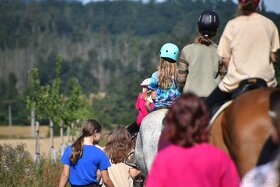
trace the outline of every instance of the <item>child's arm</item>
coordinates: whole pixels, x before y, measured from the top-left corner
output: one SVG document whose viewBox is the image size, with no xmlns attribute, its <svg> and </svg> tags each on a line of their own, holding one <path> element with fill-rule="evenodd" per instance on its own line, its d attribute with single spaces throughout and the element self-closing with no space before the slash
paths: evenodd
<svg viewBox="0 0 280 187">
<path fill-rule="evenodd" d="M 101 173 L 99 169 L 97 171 L 97 181 L 100 185 L 100 182 L 102 185 L 102 182 Z"/>
<path fill-rule="evenodd" d="M 153 90 L 151 94 L 152 101 L 153 100 L 155 100 L 157 96 L 157 91 L 155 90 Z"/>
<path fill-rule="evenodd" d="M 59 187 L 65 187 L 67 183 L 69 176 L 69 174 L 70 166 L 65 164 L 63 165 L 63 169 L 60 180 Z"/>
<path fill-rule="evenodd" d="M 141 173 L 141 171 L 135 168 L 130 168 L 129 171 L 131 177 L 134 178 L 140 175 Z"/>
<path fill-rule="evenodd" d="M 152 109 L 151 104 L 147 99 L 145 105 L 145 106 L 149 113 L 150 111 L 151 113 Z"/>
<path fill-rule="evenodd" d="M 148 111 L 151 112 L 153 108 L 152 105 L 153 102 L 151 96 L 149 96 L 146 101 L 145 106 Z"/>
<path fill-rule="evenodd" d="M 181 54 L 179 63 L 178 72 L 178 79 L 177 79 L 179 84 L 179 88 L 180 92 L 183 92 L 183 89 L 185 85 L 189 71 L 189 64 L 187 60 L 186 59 L 185 55 L 182 52 Z"/>
<path fill-rule="evenodd" d="M 107 187 L 114 187 L 114 185 L 111 180 L 108 173 L 108 170 L 101 170 L 101 174 L 103 182 L 106 186 Z"/>
</svg>

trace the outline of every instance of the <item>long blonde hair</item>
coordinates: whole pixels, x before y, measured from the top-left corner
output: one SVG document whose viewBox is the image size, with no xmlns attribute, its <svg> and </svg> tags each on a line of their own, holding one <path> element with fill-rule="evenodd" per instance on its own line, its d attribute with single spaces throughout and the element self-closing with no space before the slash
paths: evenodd
<svg viewBox="0 0 280 187">
<path fill-rule="evenodd" d="M 178 68 L 176 63 L 168 61 L 162 58 L 160 58 L 160 63 L 158 67 L 158 73 L 159 71 L 158 77 L 159 87 L 163 88 L 165 89 L 169 87 L 170 85 L 171 80 L 177 80 L 177 78 Z"/>
</svg>

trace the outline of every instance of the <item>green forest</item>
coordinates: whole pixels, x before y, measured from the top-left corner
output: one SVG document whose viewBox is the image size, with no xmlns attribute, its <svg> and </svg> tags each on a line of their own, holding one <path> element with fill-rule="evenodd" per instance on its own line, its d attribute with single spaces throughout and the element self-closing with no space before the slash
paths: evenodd
<svg viewBox="0 0 280 187">
<path fill-rule="evenodd" d="M 197 34 L 196 22 L 199 15 L 203 10 L 213 9 L 219 14 L 221 22 L 219 30 L 215 40 L 218 43 L 225 24 L 236 15 L 237 5 L 230 0 L 169 0 L 159 3 L 154 0 L 148 2 L 124 0 L 95 2 L 84 5 L 80 2 L 75 1 L 57 0 L 26 1 L 20 0 L 0 0 L 0 117 L 0 125 L 8 125 L 8 107 L 5 100 L 16 100 L 12 106 L 13 124 L 30 125 L 30 111 L 27 107 L 27 97 L 32 95 L 32 77 L 30 73 L 32 68 L 38 68 L 40 85 L 47 85 L 52 83 L 56 75 L 55 69 L 57 57 L 62 58 L 60 76 L 61 84 L 59 88 L 60 93 L 66 95 L 70 93 L 74 78 L 78 81 L 81 91 L 84 107 L 89 109 L 88 117 L 93 117 L 99 120 L 107 127 L 117 124 L 127 125 L 135 121 L 136 115 L 135 104 L 138 93 L 142 90 L 139 84 L 156 70 L 159 60 L 158 54 L 161 45 L 167 42 L 176 43 L 181 50 L 185 44 L 192 42 Z M 261 4 L 261 13 L 274 21 L 280 30 L 280 15 L 266 11 L 265 4 Z"/>
</svg>

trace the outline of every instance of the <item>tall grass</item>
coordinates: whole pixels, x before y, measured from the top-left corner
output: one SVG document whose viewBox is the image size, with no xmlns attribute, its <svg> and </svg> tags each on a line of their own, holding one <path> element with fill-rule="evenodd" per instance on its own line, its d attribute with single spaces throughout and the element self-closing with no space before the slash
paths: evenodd
<svg viewBox="0 0 280 187">
<path fill-rule="evenodd" d="M 62 166 L 59 162 L 55 164 L 51 163 L 50 157 L 42 156 L 40 163 L 36 164 L 33 157 L 30 153 L 25 150 L 26 144 L 19 144 L 13 148 L 11 145 L 6 144 L 0 145 L 0 187 L 17 187 L 21 186 L 36 187 L 53 187 L 58 186 Z"/>
</svg>

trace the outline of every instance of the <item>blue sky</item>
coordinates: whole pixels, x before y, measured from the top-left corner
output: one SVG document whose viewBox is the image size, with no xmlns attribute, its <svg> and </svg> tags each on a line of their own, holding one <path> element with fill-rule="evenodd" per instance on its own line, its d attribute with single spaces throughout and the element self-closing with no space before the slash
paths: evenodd
<svg viewBox="0 0 280 187">
<path fill-rule="evenodd" d="M 267 11 L 272 11 L 276 12 L 280 14 L 280 0 L 261 0 L 264 1 L 267 8 Z M 77 0 L 83 2 L 83 3 L 87 3 L 91 1 L 101 1 L 99 0 Z M 237 0 L 233 0 L 233 1 L 237 3 Z"/>
</svg>

